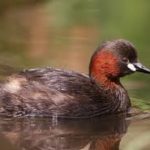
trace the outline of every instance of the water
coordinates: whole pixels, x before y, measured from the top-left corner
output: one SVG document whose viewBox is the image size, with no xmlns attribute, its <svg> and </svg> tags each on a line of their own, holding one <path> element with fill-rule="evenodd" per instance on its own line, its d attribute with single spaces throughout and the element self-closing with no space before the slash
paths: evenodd
<svg viewBox="0 0 150 150">
<path fill-rule="evenodd" d="M 149 146 L 149 142 L 150 134 L 149 135 L 150 123 L 148 117 L 136 118 L 136 120 L 134 116 L 131 120 L 131 118 L 126 118 L 124 114 L 114 115 L 97 118 L 87 119 L 83 119 L 63 120 L 57 119 L 57 125 L 55 120 L 48 118 L 11 118 L 13 119 L 7 118 L 0 118 L 0 148 L 7 150 L 66 150 L 120 150 L 118 149 L 125 150 L 134 150 L 132 149 L 141 150 L 148 150 Z M 145 139 L 144 141 L 140 143 L 140 139 Z"/>
<path fill-rule="evenodd" d="M 150 13 L 150 1 L 127 1 L 113 0 L 115 1 L 91 0 L 82 1 L 78 0 L 48 0 L 28 1 L 24 0 L 20 1 L 16 0 L 13 1 L 5 0 L 5 2 L 0 2 L 0 80 L 6 79 L 7 76 L 24 68 L 28 68 L 43 66 L 50 66 L 74 70 L 80 72 L 88 73 L 88 65 L 92 54 L 101 41 L 108 39 L 124 38 L 129 40 L 135 44 L 138 50 L 141 62 L 148 66 L 150 65 L 149 52 L 149 45 L 150 41 L 149 34 L 149 26 L 150 22 L 148 18 Z M 127 120 L 124 115 L 110 116 L 100 118 L 85 120 L 57 120 L 57 114 L 51 119 L 36 119 L 32 118 L 20 119 L 14 119 L 0 118 L 0 149 L 5 150 L 50 150 L 101 150 L 111 148 L 125 150 L 150 150 L 149 142 L 150 136 L 150 118 L 140 114 Z M 138 74 L 124 78 L 123 83 L 128 91 L 132 100 L 133 104 L 146 111 L 150 111 L 150 105 L 149 101 L 150 93 L 149 91 L 150 87 L 150 76 Z"/>
</svg>

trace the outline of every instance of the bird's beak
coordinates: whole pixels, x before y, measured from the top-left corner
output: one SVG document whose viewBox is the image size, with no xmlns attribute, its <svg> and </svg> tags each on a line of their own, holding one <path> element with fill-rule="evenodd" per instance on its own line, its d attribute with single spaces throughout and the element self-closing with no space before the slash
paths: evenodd
<svg viewBox="0 0 150 150">
<path fill-rule="evenodd" d="M 150 74 L 150 69 L 149 69 L 141 64 L 142 63 L 136 62 L 138 63 L 130 63 L 126 66 L 132 71 L 135 72 L 135 71 L 139 72 L 148 73 Z"/>
<path fill-rule="evenodd" d="M 142 63 L 134 63 L 134 65 L 136 69 L 136 71 L 146 73 L 150 73 L 150 69 L 149 69 L 141 64 Z"/>
</svg>

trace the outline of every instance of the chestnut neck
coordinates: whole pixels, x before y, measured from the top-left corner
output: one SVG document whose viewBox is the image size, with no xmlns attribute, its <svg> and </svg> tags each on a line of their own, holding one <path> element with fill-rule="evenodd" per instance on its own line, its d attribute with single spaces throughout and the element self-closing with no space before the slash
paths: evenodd
<svg viewBox="0 0 150 150">
<path fill-rule="evenodd" d="M 108 89 L 115 89 L 119 86 L 121 86 L 121 84 L 119 78 L 120 71 L 119 68 L 117 61 L 117 56 L 115 56 L 112 52 L 108 51 L 104 51 L 100 50 L 102 51 L 97 51 L 92 57 L 90 64 L 89 73 L 91 78 L 99 85 L 103 86 Z"/>
</svg>

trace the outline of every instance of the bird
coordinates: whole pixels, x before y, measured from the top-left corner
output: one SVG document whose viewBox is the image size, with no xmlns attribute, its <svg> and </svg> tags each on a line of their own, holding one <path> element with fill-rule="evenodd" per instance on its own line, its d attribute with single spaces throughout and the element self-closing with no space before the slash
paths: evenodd
<svg viewBox="0 0 150 150">
<path fill-rule="evenodd" d="M 134 45 L 128 41 L 124 39 L 115 39 L 117 40 L 107 41 L 102 43 L 96 50 L 92 56 L 90 61 L 89 68 L 89 73 L 88 75 L 70 70 L 58 69 L 50 67 L 40 68 L 25 69 L 17 73 L 15 73 L 7 77 L 8 78 L 0 83 L 0 116 L 11 117 L 41 117 L 74 118 L 89 118 L 112 114 L 122 113 L 126 113 L 130 110 L 131 106 L 131 101 L 126 90 L 120 81 L 120 78 L 135 72 L 141 72 L 150 74 L 150 69 L 142 65 L 138 60 L 137 51 Z"/>
</svg>

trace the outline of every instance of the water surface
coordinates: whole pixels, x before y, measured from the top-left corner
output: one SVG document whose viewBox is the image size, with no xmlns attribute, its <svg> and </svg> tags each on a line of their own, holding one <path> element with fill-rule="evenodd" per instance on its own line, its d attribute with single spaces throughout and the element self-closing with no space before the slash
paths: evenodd
<svg viewBox="0 0 150 150">
<path fill-rule="evenodd" d="M 149 132 L 150 126 L 149 118 L 145 119 L 137 117 L 136 119 L 126 118 L 125 114 L 119 114 L 117 115 L 111 115 L 97 118 L 85 119 L 79 120 L 81 119 L 66 120 L 61 119 L 39 118 L 1 118 L 0 123 L 0 148 L 7 150 L 67 150 L 120 150 L 118 149 L 125 150 L 131 150 L 135 149 L 144 150 L 148 149 L 149 145 L 149 141 L 148 140 L 150 136 Z M 140 144 L 139 142 L 141 138 L 145 138 L 145 141 Z M 136 146 L 138 142 L 139 147 Z"/>
<path fill-rule="evenodd" d="M 150 67 L 149 51 L 150 47 L 149 29 L 150 23 L 149 19 L 150 9 L 150 1 L 124 1 L 116 0 L 112 1 L 104 0 L 47 0 L 29 0 L 0 1 L 0 80 L 6 79 L 8 75 L 24 68 L 30 68 L 42 66 L 50 66 L 59 68 L 63 68 L 80 72 L 88 73 L 88 67 L 91 55 L 100 43 L 105 40 L 120 38 L 124 38 L 134 43 L 137 48 L 141 62 Z M 76 121 L 70 120 L 56 120 L 36 118 L 14 119 L 0 118 L 0 149 L 5 150 L 80 150 L 101 150 L 111 148 L 125 150 L 149 150 L 150 128 L 150 117 L 145 118 L 145 115 L 138 115 L 134 118 L 126 119 L 124 115 L 110 116 L 87 120 L 80 120 Z M 132 100 L 133 104 L 145 110 L 150 110 L 150 105 L 149 101 L 150 97 L 150 76 L 142 74 L 135 74 L 124 79 L 123 83 L 128 91 Z M 13 70 L 10 66 L 14 68 Z"/>
</svg>

